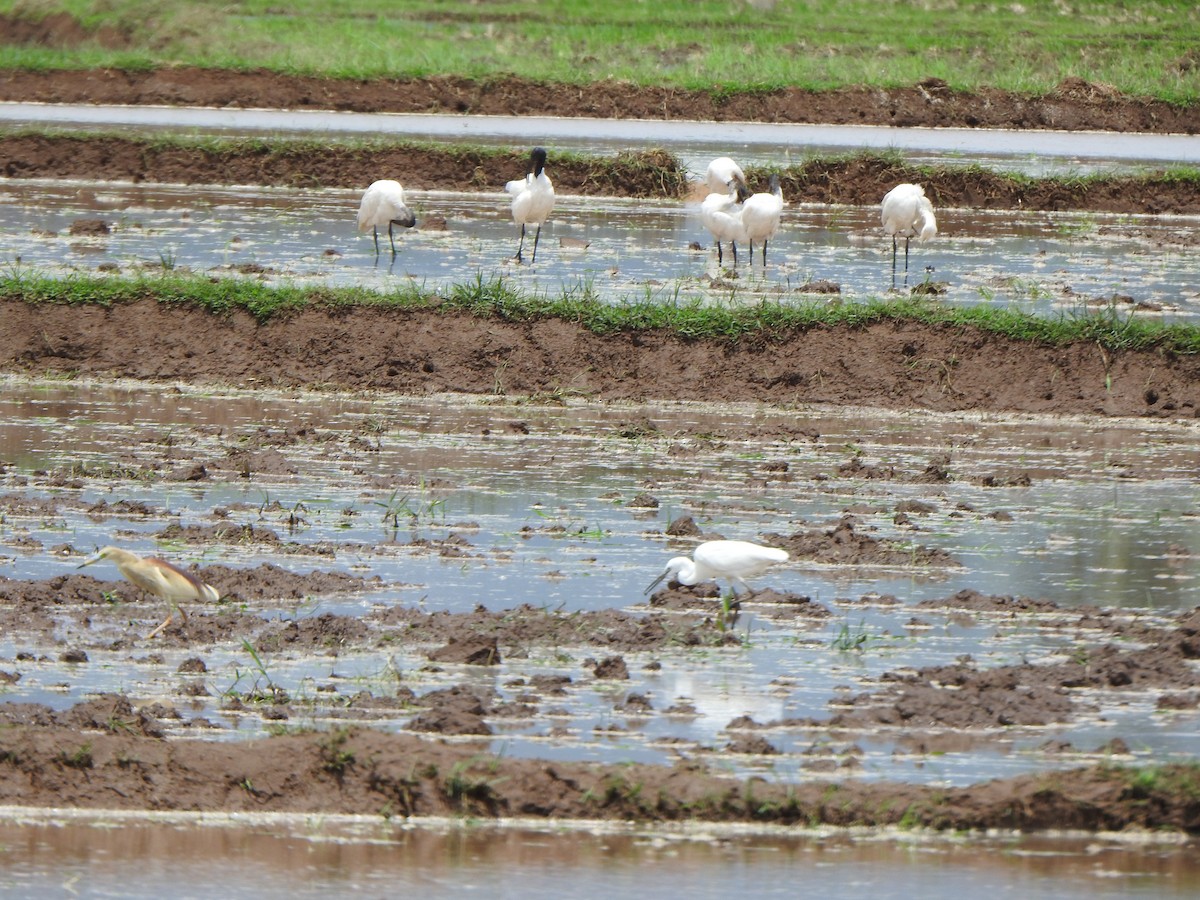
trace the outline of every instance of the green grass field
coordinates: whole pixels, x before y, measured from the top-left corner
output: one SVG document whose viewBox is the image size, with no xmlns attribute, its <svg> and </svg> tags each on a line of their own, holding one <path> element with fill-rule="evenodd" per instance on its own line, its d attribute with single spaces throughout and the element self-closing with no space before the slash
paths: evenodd
<svg viewBox="0 0 1200 900">
<path fill-rule="evenodd" d="M 1187 104 L 1200 101 L 1200 5 L 1193 2 L 1120 2 L 1116 0 L 1010 0 L 806 0 L 656 0 L 415 0 L 394 4 L 348 0 L 295 0 L 286 4 L 256 0 L 218 4 L 139 0 L 20 0 L 0 3 L 0 13 L 36 17 L 66 10 L 91 32 L 108 25 L 127 37 L 126 45 L 108 50 L 92 39 L 70 47 L 0 46 L 0 68 L 149 67 L 176 64 L 235 69 L 264 67 L 285 72 L 352 78 L 453 74 L 482 79 L 511 74 L 541 81 L 583 83 L 611 78 L 721 92 L 795 86 L 822 90 L 846 85 L 907 86 L 927 77 L 940 77 L 957 89 L 1001 88 L 1031 94 L 1043 94 L 1069 75 L 1111 85 L 1123 92 Z"/>
</svg>

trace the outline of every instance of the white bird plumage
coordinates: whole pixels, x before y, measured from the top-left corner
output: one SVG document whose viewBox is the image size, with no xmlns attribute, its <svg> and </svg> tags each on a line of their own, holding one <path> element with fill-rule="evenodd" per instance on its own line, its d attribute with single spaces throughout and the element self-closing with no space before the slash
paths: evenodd
<svg viewBox="0 0 1200 900">
<path fill-rule="evenodd" d="M 368 187 L 362 197 L 357 219 L 357 228 L 361 233 L 371 227 L 373 233 L 376 256 L 379 252 L 378 235 L 378 227 L 387 224 L 392 255 L 396 254 L 393 231 L 393 225 L 410 228 L 416 224 L 416 217 L 406 204 L 402 186 L 395 180 L 377 180 Z"/>
<path fill-rule="evenodd" d="M 746 188 L 745 176 L 740 166 L 731 157 L 719 157 L 709 163 L 706 170 L 704 181 L 709 193 L 729 194 L 739 184 L 744 191 Z"/>
<path fill-rule="evenodd" d="M 665 579 L 672 579 L 683 585 L 691 586 L 706 580 L 724 578 L 729 581 L 736 597 L 736 588 L 740 585 L 748 594 L 752 592 L 745 580 L 761 573 L 771 567 L 788 560 L 789 554 L 785 550 L 740 540 L 713 540 L 697 545 L 691 558 L 684 556 L 674 557 L 668 561 L 664 570 L 644 591 L 648 594 Z"/>
<path fill-rule="evenodd" d="M 718 252 L 718 266 L 723 265 L 722 240 L 731 244 L 735 270 L 737 265 L 737 241 L 747 241 L 746 233 L 741 216 L 743 208 L 735 188 L 729 193 L 711 193 L 702 201 L 700 213 L 701 221 L 714 238 Z"/>
<path fill-rule="evenodd" d="M 552 182 L 545 171 L 547 155 L 543 148 L 535 146 L 530 155 L 530 171 L 524 178 L 507 182 L 505 191 L 512 196 L 511 210 L 514 222 L 520 226 L 520 243 L 515 258 L 520 262 L 523 258 L 523 245 L 527 225 L 536 225 L 535 240 L 531 262 L 535 262 L 541 227 L 548 218 L 555 204 L 555 194 Z"/>
<path fill-rule="evenodd" d="M 769 182 L 769 188 L 767 192 L 756 193 L 746 199 L 742 207 L 741 219 L 750 251 L 750 260 L 753 265 L 753 247 L 756 240 L 762 244 L 762 261 L 765 269 L 768 241 L 774 237 L 778 230 L 784 205 L 779 176 L 772 173 Z"/>
<path fill-rule="evenodd" d="M 80 568 L 105 560 L 110 560 L 115 563 L 119 573 L 132 584 L 170 604 L 172 609 L 166 619 L 148 635 L 147 639 L 154 637 L 173 620 L 175 610 L 179 612 L 183 621 L 187 621 L 186 611 L 179 605 L 181 601 L 217 602 L 220 593 L 213 587 L 202 581 L 196 575 L 159 558 L 151 557 L 142 558 L 129 551 L 112 546 L 106 546 L 80 564 Z"/>
<path fill-rule="evenodd" d="M 890 190 L 884 197 L 881 204 L 881 221 L 884 232 L 892 238 L 892 275 L 894 287 L 898 236 L 905 240 L 905 273 L 907 279 L 909 243 L 914 236 L 923 243 L 937 235 L 937 225 L 932 202 L 926 197 L 922 185 L 903 183 Z"/>
</svg>

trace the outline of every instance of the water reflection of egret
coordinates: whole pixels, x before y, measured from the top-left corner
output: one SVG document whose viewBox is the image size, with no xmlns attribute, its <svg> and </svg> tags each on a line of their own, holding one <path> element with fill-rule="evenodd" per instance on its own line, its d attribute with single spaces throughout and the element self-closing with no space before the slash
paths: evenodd
<svg viewBox="0 0 1200 900">
<path fill-rule="evenodd" d="M 702 720 L 694 725 L 697 731 L 710 736 L 724 729 L 733 720 L 746 715 L 761 725 L 785 718 L 785 698 L 765 692 L 759 687 L 747 685 L 744 678 L 732 674 L 727 677 L 716 676 L 710 671 L 700 675 L 684 669 L 666 674 L 665 691 L 677 702 L 689 701 Z"/>
<path fill-rule="evenodd" d="M 168 602 L 172 607 L 166 619 L 148 635 L 147 639 L 153 638 L 171 622 L 177 609 L 184 623 L 188 619 L 185 610 L 178 604 L 182 601 L 216 602 L 219 598 L 218 591 L 192 574 L 179 568 L 164 560 L 153 557 L 142 558 L 131 552 L 112 546 L 106 546 L 80 564 L 79 568 L 104 560 L 114 561 L 121 575 L 137 587 Z"/>
</svg>

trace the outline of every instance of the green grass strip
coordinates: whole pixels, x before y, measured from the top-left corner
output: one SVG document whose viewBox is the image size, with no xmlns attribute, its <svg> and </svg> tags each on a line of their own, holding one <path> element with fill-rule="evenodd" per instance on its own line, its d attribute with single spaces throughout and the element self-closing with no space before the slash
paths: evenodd
<svg viewBox="0 0 1200 900">
<path fill-rule="evenodd" d="M 863 327 L 884 321 L 910 321 L 938 327 L 968 327 L 1018 341 L 1059 347 L 1082 341 L 1096 343 L 1108 350 L 1156 350 L 1184 354 L 1200 353 L 1200 326 L 1140 318 L 1109 307 L 1087 312 L 1065 312 L 1055 316 L 1038 316 L 1013 308 L 947 306 L 925 297 L 878 298 L 846 303 L 801 299 L 791 302 L 767 301 L 744 305 L 717 303 L 705 296 L 636 297 L 615 303 L 602 300 L 586 282 L 553 296 L 522 291 L 501 277 L 487 279 L 481 275 L 441 293 L 410 284 L 387 293 L 356 287 L 267 286 L 255 281 L 166 272 L 134 278 L 75 276 L 62 279 L 11 270 L 0 277 L 0 298 L 31 303 L 113 306 L 145 300 L 198 307 L 219 315 L 243 310 L 261 324 L 306 307 L 385 307 L 399 310 L 432 309 L 524 322 L 553 318 L 574 322 L 597 334 L 662 329 L 694 340 L 784 340 L 792 332 L 822 327 Z"/>
</svg>

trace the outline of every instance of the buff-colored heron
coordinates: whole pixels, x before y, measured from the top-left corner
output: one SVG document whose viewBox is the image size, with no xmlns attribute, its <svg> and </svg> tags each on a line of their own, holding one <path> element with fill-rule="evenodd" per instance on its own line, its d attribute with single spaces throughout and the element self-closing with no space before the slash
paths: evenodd
<svg viewBox="0 0 1200 900">
<path fill-rule="evenodd" d="M 171 608 L 167 618 L 147 636 L 147 640 L 156 636 L 173 620 L 175 612 L 179 612 L 183 623 L 187 621 L 187 613 L 179 604 L 184 601 L 203 602 L 216 602 L 219 598 L 219 592 L 193 574 L 157 557 L 140 557 L 129 551 L 112 546 L 106 546 L 80 564 L 80 568 L 105 560 L 114 562 L 118 571 L 125 579 L 148 593 L 168 602 Z"/>
</svg>

